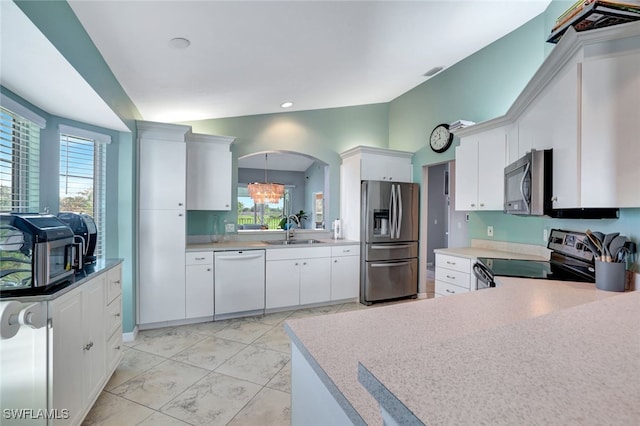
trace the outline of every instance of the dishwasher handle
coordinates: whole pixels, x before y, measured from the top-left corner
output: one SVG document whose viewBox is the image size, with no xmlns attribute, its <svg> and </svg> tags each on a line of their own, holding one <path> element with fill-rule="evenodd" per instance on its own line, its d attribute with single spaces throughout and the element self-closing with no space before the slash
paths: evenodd
<svg viewBox="0 0 640 426">
<path fill-rule="evenodd" d="M 255 259 L 264 257 L 264 253 L 252 254 L 245 254 L 239 253 L 239 254 L 227 256 L 222 255 L 216 256 L 217 259 L 224 260 L 240 260 Z"/>
</svg>

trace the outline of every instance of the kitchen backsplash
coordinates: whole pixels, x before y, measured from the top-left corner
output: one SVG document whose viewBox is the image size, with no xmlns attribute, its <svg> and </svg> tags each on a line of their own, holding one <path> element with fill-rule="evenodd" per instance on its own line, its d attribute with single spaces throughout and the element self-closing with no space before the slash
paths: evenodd
<svg viewBox="0 0 640 426">
<path fill-rule="evenodd" d="M 476 239 L 502 241 L 518 243 L 542 245 L 547 246 L 543 238 L 545 230 L 560 229 L 583 232 L 587 229 L 600 231 L 605 233 L 618 232 L 637 244 L 640 242 L 640 209 L 620 209 L 620 217 L 616 219 L 601 219 L 595 220 L 573 219 L 553 219 L 546 217 L 528 217 L 509 215 L 499 212 L 470 212 L 468 231 L 469 240 Z M 487 237 L 487 226 L 493 226 L 495 236 Z M 633 267 L 634 272 L 640 272 L 640 265 L 636 256 L 636 261 Z"/>
</svg>

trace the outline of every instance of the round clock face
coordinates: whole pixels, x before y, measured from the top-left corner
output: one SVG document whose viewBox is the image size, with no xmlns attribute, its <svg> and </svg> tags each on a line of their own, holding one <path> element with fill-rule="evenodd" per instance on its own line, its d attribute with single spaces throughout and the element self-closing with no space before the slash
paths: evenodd
<svg viewBox="0 0 640 426">
<path fill-rule="evenodd" d="M 443 152 L 447 150 L 451 144 L 453 139 L 453 134 L 450 133 L 448 124 L 440 124 L 434 128 L 431 134 L 430 139 L 430 146 L 433 151 L 439 153 Z"/>
</svg>

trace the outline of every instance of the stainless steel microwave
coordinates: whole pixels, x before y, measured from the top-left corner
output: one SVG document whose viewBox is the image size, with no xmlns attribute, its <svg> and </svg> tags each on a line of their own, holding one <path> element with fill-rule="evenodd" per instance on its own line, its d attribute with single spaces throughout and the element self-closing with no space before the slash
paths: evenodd
<svg viewBox="0 0 640 426">
<path fill-rule="evenodd" d="M 551 210 L 552 174 L 552 149 L 539 151 L 533 150 L 521 158 L 506 167 L 504 173 L 504 212 L 509 214 L 528 215 L 544 215 Z"/>
</svg>

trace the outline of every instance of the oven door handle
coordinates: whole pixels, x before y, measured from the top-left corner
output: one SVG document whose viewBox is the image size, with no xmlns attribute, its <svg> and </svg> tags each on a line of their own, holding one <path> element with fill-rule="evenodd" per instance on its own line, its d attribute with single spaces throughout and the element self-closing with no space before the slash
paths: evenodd
<svg viewBox="0 0 640 426">
<path fill-rule="evenodd" d="M 475 262 L 473 266 L 473 272 L 478 281 L 486 284 L 488 289 L 496 286 L 494 278 L 492 271 L 483 264 L 479 262 Z M 476 285 L 476 289 L 480 289 L 477 283 Z"/>
</svg>

